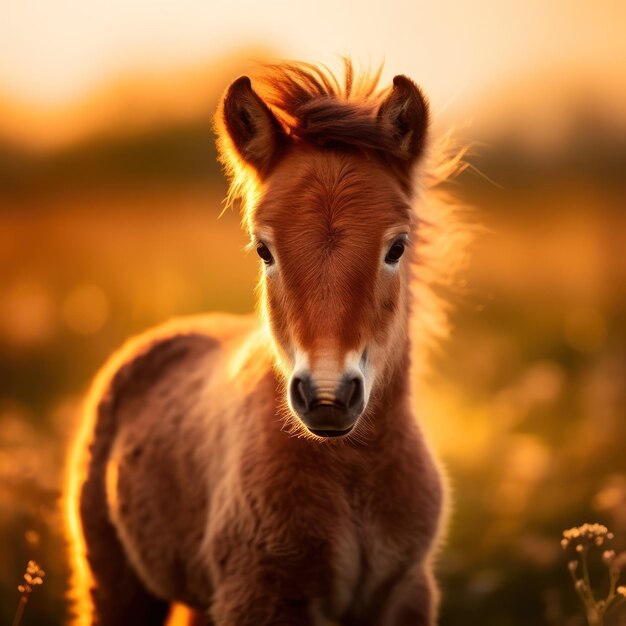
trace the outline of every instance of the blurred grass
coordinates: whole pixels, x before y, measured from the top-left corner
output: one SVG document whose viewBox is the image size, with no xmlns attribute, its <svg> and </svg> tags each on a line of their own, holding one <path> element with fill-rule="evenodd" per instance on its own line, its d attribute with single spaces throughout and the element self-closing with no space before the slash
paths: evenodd
<svg viewBox="0 0 626 626">
<path fill-rule="evenodd" d="M 573 625 L 581 623 L 559 549 L 560 530 L 588 520 L 604 521 L 616 532 L 618 549 L 626 540 L 626 431 L 624 385 L 626 378 L 626 300 L 624 296 L 626 229 L 626 141 L 621 133 L 585 123 L 550 156 L 529 153 L 507 141 L 481 148 L 471 159 L 475 166 L 502 185 L 500 189 L 470 170 L 454 183 L 455 191 L 477 207 L 472 219 L 488 227 L 474 244 L 463 296 L 457 297 L 453 332 L 423 390 L 423 419 L 449 470 L 455 503 L 448 544 L 441 556 L 439 569 L 443 586 L 442 625 L 469 623 L 486 626 Z M 80 398 L 99 365 L 127 336 L 170 317 L 214 309 L 242 312 L 252 309 L 256 261 L 242 251 L 245 241 L 233 212 L 218 219 L 225 187 L 217 166 L 207 117 L 94 137 L 56 151 L 38 152 L 4 142 L 0 147 L 0 537 L 2 548 L 0 576 L 0 623 L 8 623 L 18 599 L 17 588 L 24 562 L 33 557 L 47 570 L 46 583 L 29 604 L 24 624 L 59 624 L 63 618 L 66 569 L 57 506 L 65 445 L 75 424 Z"/>
</svg>

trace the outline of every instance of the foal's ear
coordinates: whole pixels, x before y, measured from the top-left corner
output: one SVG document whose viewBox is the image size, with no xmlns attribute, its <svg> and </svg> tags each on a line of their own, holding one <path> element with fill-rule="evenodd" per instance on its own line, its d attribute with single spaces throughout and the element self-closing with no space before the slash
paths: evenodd
<svg viewBox="0 0 626 626">
<path fill-rule="evenodd" d="M 287 137 L 282 127 L 267 105 L 254 91 L 249 77 L 243 75 L 231 84 L 224 97 L 216 121 L 218 136 L 218 146 L 223 160 L 229 165 L 233 165 L 231 160 L 237 158 L 251 166 L 263 177 L 267 175 L 285 144 Z M 238 154 L 232 154 L 228 147 L 229 142 Z M 231 142 L 225 141 L 228 137 Z"/>
<path fill-rule="evenodd" d="M 393 80 L 393 88 L 380 107 L 378 113 L 379 123 L 384 124 L 394 139 L 397 147 L 396 157 L 410 165 L 421 155 L 424 149 L 429 120 L 428 103 L 422 92 L 412 80 L 403 75 L 396 75 Z"/>
</svg>

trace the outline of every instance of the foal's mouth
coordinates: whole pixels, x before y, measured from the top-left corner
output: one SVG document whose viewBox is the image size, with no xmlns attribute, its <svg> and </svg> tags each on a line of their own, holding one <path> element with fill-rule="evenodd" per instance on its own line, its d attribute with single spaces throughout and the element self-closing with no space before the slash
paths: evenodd
<svg viewBox="0 0 626 626">
<path fill-rule="evenodd" d="M 349 434 L 353 430 L 354 426 L 350 426 L 350 427 L 344 430 L 330 430 L 322 429 L 324 430 L 312 429 L 307 427 L 310 432 L 315 435 L 319 437 L 326 438 L 333 438 L 345 436 Z"/>
<path fill-rule="evenodd" d="M 341 437 L 350 433 L 353 429 L 358 419 L 358 415 L 356 416 L 347 411 L 345 407 L 341 404 L 337 403 L 315 402 L 306 413 L 300 416 L 301 420 L 310 432 L 319 437 L 328 438 Z"/>
</svg>

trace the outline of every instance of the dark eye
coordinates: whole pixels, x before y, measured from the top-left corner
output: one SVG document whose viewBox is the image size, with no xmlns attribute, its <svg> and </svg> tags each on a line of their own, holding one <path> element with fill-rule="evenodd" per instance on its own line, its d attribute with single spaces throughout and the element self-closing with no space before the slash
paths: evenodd
<svg viewBox="0 0 626 626">
<path fill-rule="evenodd" d="M 271 265 L 274 260 L 272 255 L 268 247 L 263 243 L 259 242 L 256 248 L 257 253 L 266 265 Z"/>
<path fill-rule="evenodd" d="M 396 264 L 402 256 L 405 250 L 405 242 L 401 240 L 397 240 L 391 247 L 388 252 L 385 258 L 385 263 L 390 264 Z"/>
</svg>

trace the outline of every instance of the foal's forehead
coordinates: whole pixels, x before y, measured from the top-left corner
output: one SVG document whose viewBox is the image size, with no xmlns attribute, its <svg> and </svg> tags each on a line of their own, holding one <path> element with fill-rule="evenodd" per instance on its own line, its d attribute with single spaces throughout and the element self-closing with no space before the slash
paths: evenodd
<svg viewBox="0 0 626 626">
<path fill-rule="evenodd" d="M 357 153 L 344 153 L 320 149 L 291 154 L 279 166 L 270 178 L 266 192 L 255 213 L 253 223 L 262 230 L 270 230 L 278 239 L 298 232 L 336 237 L 347 236 L 351 233 L 368 235 L 375 241 L 390 229 L 410 227 L 412 214 L 409 202 L 395 178 L 379 161 Z"/>
</svg>

